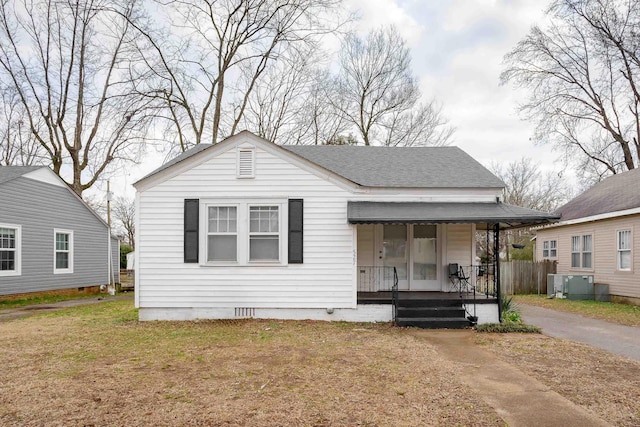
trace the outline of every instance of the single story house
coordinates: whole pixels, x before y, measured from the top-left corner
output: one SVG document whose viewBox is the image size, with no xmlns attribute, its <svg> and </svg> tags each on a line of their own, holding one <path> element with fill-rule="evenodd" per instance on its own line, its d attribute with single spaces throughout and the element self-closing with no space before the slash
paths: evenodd
<svg viewBox="0 0 640 427">
<path fill-rule="evenodd" d="M 640 169 L 634 169 L 605 179 L 573 199 L 556 211 L 560 218 L 560 222 L 542 227 L 536 231 L 536 260 L 547 259 L 557 261 L 557 273 L 569 275 L 593 275 L 594 283 L 608 284 L 612 300 L 640 305 L 640 229 Z"/>
<path fill-rule="evenodd" d="M 93 287 L 110 283 L 109 264 L 109 249 L 111 246 L 115 282 L 119 281 L 119 241 L 112 237 L 110 243 L 108 225 L 51 170 L 44 166 L 0 166 L 0 192 L 2 199 L 0 206 L 0 295 L 7 295 Z"/>
<path fill-rule="evenodd" d="M 141 320 L 167 320 L 240 317 L 366 321 L 397 321 L 419 326 L 443 313 L 456 320 L 441 319 L 439 325 L 469 325 L 464 312 L 479 318 L 480 323 L 499 320 L 499 280 L 493 259 L 480 266 L 476 261 L 476 231 L 487 230 L 486 238 L 496 241 L 501 228 L 554 220 L 554 215 L 502 204 L 503 182 L 458 147 L 279 146 L 244 131 L 214 145 L 199 144 L 136 182 L 136 302 Z"/>
</svg>

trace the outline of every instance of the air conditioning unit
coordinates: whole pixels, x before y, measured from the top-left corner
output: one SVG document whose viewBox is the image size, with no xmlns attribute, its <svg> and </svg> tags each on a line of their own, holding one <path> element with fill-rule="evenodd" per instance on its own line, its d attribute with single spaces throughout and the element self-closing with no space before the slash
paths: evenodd
<svg viewBox="0 0 640 427">
<path fill-rule="evenodd" d="M 549 274 L 547 280 L 547 296 L 552 297 L 565 298 L 573 300 L 594 300 L 595 296 L 594 291 L 594 279 L 593 275 L 577 275 L 555 274 Z"/>
</svg>

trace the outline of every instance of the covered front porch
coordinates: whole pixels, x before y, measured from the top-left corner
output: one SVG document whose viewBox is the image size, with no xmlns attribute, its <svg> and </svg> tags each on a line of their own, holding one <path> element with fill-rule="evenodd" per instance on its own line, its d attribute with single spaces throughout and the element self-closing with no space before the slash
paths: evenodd
<svg viewBox="0 0 640 427">
<path fill-rule="evenodd" d="M 500 308 L 499 246 L 501 229 L 553 221 L 555 217 L 545 213 L 497 203 L 479 202 L 475 203 L 393 202 L 348 202 L 348 221 L 354 225 L 357 236 L 357 304 L 394 304 L 394 321 L 400 324 L 420 326 L 435 315 L 455 316 L 477 323 L 480 311 L 484 317 L 480 322 L 499 322 L 501 317 Z M 434 323 L 442 324 L 442 318 Z M 454 313 L 452 306 L 459 312 Z"/>
</svg>

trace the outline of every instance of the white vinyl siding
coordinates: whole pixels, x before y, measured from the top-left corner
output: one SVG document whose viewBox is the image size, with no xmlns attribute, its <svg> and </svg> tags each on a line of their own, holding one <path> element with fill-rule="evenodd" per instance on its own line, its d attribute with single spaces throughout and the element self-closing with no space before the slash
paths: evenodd
<svg viewBox="0 0 640 427">
<path fill-rule="evenodd" d="M 21 226 L 9 224 L 0 224 L 0 276 L 17 276 L 21 274 Z"/>
<path fill-rule="evenodd" d="M 73 273 L 73 261 L 74 257 L 73 250 L 73 231 L 66 230 L 54 229 L 54 274 L 64 274 Z"/>
<path fill-rule="evenodd" d="M 632 237 L 631 230 L 622 230 L 617 232 L 617 264 L 618 270 L 627 271 L 631 271 L 632 250 L 631 252 L 632 244 Z"/>
</svg>

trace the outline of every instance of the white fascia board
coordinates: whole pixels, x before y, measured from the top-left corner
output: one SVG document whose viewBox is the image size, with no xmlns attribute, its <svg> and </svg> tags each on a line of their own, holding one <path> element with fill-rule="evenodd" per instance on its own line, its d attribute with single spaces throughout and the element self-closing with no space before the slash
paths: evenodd
<svg viewBox="0 0 640 427">
<path fill-rule="evenodd" d="M 147 190 L 206 162 L 224 152 L 234 149 L 238 146 L 248 142 L 273 155 L 282 158 L 292 164 L 319 177 L 337 185 L 349 191 L 356 191 L 360 186 L 339 175 L 301 157 L 283 148 L 247 131 L 243 131 L 234 135 L 167 168 L 153 175 L 136 182 L 134 186 L 139 193 Z"/>
<path fill-rule="evenodd" d="M 596 221 L 615 218 L 625 216 L 631 215 L 640 214 L 640 207 L 634 208 L 620 211 L 610 212 L 586 217 L 563 221 L 537 228 L 535 228 L 541 230 L 565 226 L 579 224 Z"/>
</svg>

